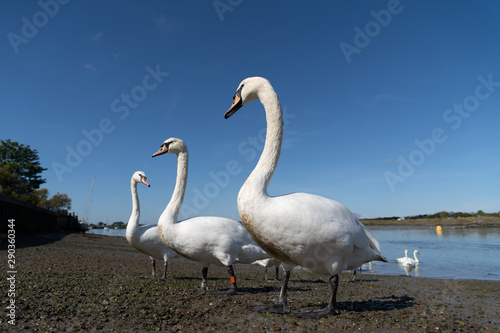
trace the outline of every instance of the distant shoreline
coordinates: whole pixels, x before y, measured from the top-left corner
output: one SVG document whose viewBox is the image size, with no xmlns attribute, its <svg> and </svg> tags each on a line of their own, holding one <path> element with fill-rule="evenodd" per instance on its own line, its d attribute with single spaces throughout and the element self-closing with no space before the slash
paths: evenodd
<svg viewBox="0 0 500 333">
<path fill-rule="evenodd" d="M 399 227 L 422 226 L 426 226 L 431 227 L 431 226 L 452 227 L 500 227 L 500 217 L 495 217 L 487 216 L 482 218 L 474 217 L 469 217 L 448 219 L 444 218 L 420 219 L 391 220 L 367 219 L 359 219 L 366 226 L 395 226 Z"/>
<path fill-rule="evenodd" d="M 434 218 L 412 219 L 399 220 L 391 219 L 359 219 L 366 226 L 382 226 L 405 227 L 420 226 L 433 227 L 437 226 L 446 227 L 469 227 L 473 228 L 478 227 L 500 227 L 500 217 L 485 216 L 480 218 L 476 217 L 450 218 Z M 104 229 L 104 227 L 93 227 L 94 230 Z M 126 229 L 126 225 L 118 227 L 118 229 Z M 115 229 L 114 227 L 109 229 Z"/>
</svg>

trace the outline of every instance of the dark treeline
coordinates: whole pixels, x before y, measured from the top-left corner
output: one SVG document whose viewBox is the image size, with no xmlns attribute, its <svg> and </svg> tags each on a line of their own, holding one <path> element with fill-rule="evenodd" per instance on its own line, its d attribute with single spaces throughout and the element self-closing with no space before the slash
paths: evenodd
<svg viewBox="0 0 500 333">
<path fill-rule="evenodd" d="M 489 216 L 499 216 L 499 212 L 491 213 L 486 213 L 481 210 L 476 211 L 478 212 L 451 212 L 443 211 L 433 214 L 424 214 L 409 216 L 404 216 L 405 221 L 407 219 L 425 219 L 442 218 L 440 219 L 447 218 L 462 218 L 466 217 Z M 382 217 L 367 219 L 365 220 L 401 220 L 404 217 L 397 216 L 392 216 L 390 217 Z"/>
</svg>

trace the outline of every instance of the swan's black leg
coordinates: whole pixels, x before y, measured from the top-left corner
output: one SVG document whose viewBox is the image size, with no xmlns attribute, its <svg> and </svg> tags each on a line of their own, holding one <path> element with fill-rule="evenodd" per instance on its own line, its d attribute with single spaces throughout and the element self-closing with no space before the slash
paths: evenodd
<svg viewBox="0 0 500 333">
<path fill-rule="evenodd" d="M 229 291 L 230 294 L 234 294 L 235 293 L 237 289 L 236 278 L 234 272 L 233 267 L 234 266 L 230 265 L 228 267 L 228 272 L 230 276 L 231 288 Z"/>
<path fill-rule="evenodd" d="M 208 267 L 204 267 L 202 270 L 202 276 L 201 291 L 205 291 L 209 288 L 207 288 L 207 283 Z"/>
<path fill-rule="evenodd" d="M 154 258 L 151 258 L 152 268 L 152 278 L 156 278 L 156 263 Z"/>
<path fill-rule="evenodd" d="M 330 301 L 326 308 L 316 311 L 303 312 L 295 313 L 294 316 L 302 318 L 319 318 L 327 316 L 336 314 L 336 297 L 339 281 L 339 277 L 337 273 L 328 280 L 332 290 L 332 293 Z"/>
<path fill-rule="evenodd" d="M 166 260 L 164 260 L 164 269 L 163 280 L 166 280 L 167 276 L 168 261 Z"/>
<path fill-rule="evenodd" d="M 339 283 L 339 277 L 337 273 L 336 275 L 332 276 L 329 280 L 330 285 L 332 290 L 332 295 L 329 303 L 327 307 L 331 312 L 331 314 L 334 314 L 336 310 L 336 299 L 337 291 Z"/>
<path fill-rule="evenodd" d="M 273 313 L 286 314 L 290 313 L 290 307 L 289 309 L 286 293 L 287 295 L 287 288 L 290 276 L 291 270 L 286 271 L 283 267 L 284 273 L 282 279 L 282 286 L 280 292 L 279 301 L 277 304 L 273 304 L 268 306 L 257 306 L 249 307 L 250 310 L 262 313 Z"/>
<path fill-rule="evenodd" d="M 276 276 L 275 279 L 277 281 L 279 281 L 280 277 L 279 279 L 279 266 L 275 266 L 275 272 Z"/>
<path fill-rule="evenodd" d="M 232 265 L 228 265 L 230 266 L 227 266 L 229 275 L 230 275 L 231 287 L 229 290 L 221 292 L 214 292 L 215 295 L 232 295 L 236 293 L 237 289 L 236 278 L 234 272 L 233 266 Z"/>
</svg>

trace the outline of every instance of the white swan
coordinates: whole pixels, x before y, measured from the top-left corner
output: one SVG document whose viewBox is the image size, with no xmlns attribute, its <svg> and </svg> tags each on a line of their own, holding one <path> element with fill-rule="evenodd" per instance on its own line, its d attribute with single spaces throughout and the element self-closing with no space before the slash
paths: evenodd
<svg viewBox="0 0 500 333">
<path fill-rule="evenodd" d="M 231 287 L 228 293 L 234 293 L 237 288 L 236 279 L 234 275 L 233 263 L 249 264 L 257 260 L 271 257 L 258 246 L 240 222 L 231 219 L 219 217 L 197 217 L 178 222 L 177 218 L 184 199 L 188 173 L 188 152 L 186 144 L 182 140 L 175 138 L 171 138 L 164 141 L 159 151 L 153 154 L 153 157 L 168 153 L 176 154 L 178 162 L 176 185 L 170 201 L 160 217 L 158 224 L 158 232 L 163 242 L 178 253 L 187 258 L 204 264 L 202 283 L 202 289 L 206 289 L 206 282 L 208 267 L 211 264 L 227 267 L 230 275 Z"/>
<path fill-rule="evenodd" d="M 327 307 L 320 311 L 295 314 L 300 317 L 320 317 L 335 313 L 336 295 L 338 284 L 338 274 L 344 270 L 356 268 L 371 260 L 386 261 L 381 254 L 378 242 L 372 234 L 347 207 L 335 201 L 311 194 L 297 193 L 273 197 L 268 195 L 267 188 L 277 165 L 281 149 L 283 130 L 283 117 L 279 100 L 271 84 L 265 78 L 253 77 L 241 81 L 233 98 L 233 103 L 224 118 L 232 116 L 239 108 L 253 100 L 259 99 L 265 108 L 267 124 L 266 140 L 262 154 L 256 166 L 240 190 L 238 197 L 238 208 L 242 222 L 255 240 L 270 255 L 281 261 L 284 269 L 283 283 L 278 304 L 267 307 L 256 307 L 252 310 L 263 312 L 290 313 L 286 295 L 286 291 L 291 269 L 298 264 L 316 273 L 331 275 L 330 281 L 332 295 Z"/>
<path fill-rule="evenodd" d="M 413 267 L 419 264 L 419 261 L 417 257 L 417 254 L 419 254 L 419 252 L 418 250 L 414 250 L 414 259 L 408 257 L 407 254 L 407 252 L 409 251 L 405 250 L 405 257 L 397 259 L 399 265 Z"/>
<path fill-rule="evenodd" d="M 140 171 L 136 171 L 131 178 L 132 212 L 126 228 L 126 238 L 130 245 L 150 257 L 152 264 L 152 276 L 156 277 L 155 259 L 162 260 L 164 261 L 164 270 L 163 279 L 166 279 L 166 276 L 169 258 L 179 257 L 176 253 L 163 244 L 158 234 L 157 227 L 156 225 L 151 225 L 139 226 L 140 212 L 140 205 L 137 190 L 137 184 L 142 183 L 149 187 L 150 187 L 144 172 Z"/>
<path fill-rule="evenodd" d="M 273 258 L 268 258 L 266 259 L 258 260 L 252 263 L 253 265 L 257 265 L 261 266 L 265 268 L 265 278 L 266 282 L 268 280 L 268 276 L 267 271 L 268 267 L 275 267 L 275 281 L 279 280 L 279 267 L 281 263 L 277 260 Z"/>
<path fill-rule="evenodd" d="M 405 249 L 405 256 L 400 258 L 397 258 L 398 263 L 401 264 L 402 264 L 408 260 L 408 251 L 409 250 Z"/>
</svg>

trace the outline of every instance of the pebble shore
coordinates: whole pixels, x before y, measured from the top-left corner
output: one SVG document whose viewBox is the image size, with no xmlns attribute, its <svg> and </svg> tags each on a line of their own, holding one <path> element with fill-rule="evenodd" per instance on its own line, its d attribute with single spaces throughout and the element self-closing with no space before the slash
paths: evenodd
<svg viewBox="0 0 500 333">
<path fill-rule="evenodd" d="M 338 315 L 315 320 L 297 318 L 291 315 L 260 314 L 248 310 L 248 306 L 268 304 L 277 300 L 280 282 L 265 281 L 263 267 L 248 265 L 234 265 L 239 289 L 236 295 L 218 295 L 214 292 L 226 290 L 231 285 L 225 268 L 213 266 L 209 268 L 209 292 L 199 292 L 202 265 L 182 259 L 174 259 L 169 263 L 167 280 L 152 279 L 149 258 L 130 247 L 124 238 L 89 234 L 49 234 L 49 235 L 16 236 L 16 266 L 15 297 L 9 296 L 9 280 L 2 278 L 2 311 L 0 331 L 21 332 L 163 331 L 170 332 L 308 332 L 500 332 L 500 282 L 476 280 L 446 280 L 397 276 L 358 274 L 356 281 L 352 281 L 352 272 L 343 272 L 337 296 Z M 289 299 L 292 312 L 314 310 L 325 306 L 329 295 L 328 277 L 314 274 L 304 270 L 293 270 L 289 286 Z M 7 307 L 15 299 L 15 326 L 8 322 Z M 7 238 L 0 238 L 2 261 L 7 261 Z M 269 269 L 269 277 L 274 278 L 274 269 Z M 156 264 L 162 273 L 162 264 Z"/>
</svg>

